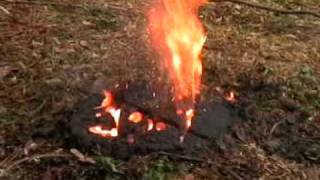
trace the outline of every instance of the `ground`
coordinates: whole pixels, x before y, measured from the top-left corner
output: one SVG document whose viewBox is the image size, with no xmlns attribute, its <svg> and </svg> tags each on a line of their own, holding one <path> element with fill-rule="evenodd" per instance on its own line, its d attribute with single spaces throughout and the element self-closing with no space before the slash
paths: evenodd
<svg viewBox="0 0 320 180">
<path fill-rule="evenodd" d="M 215 141 L 212 151 L 198 155 L 211 161 L 197 162 L 179 159 L 173 160 L 169 157 L 159 155 L 137 156 L 125 161 L 97 153 L 82 152 L 87 157 L 83 160 L 74 148 L 71 153 L 62 138 L 34 138 L 34 133 L 44 125 L 54 125 L 80 100 L 87 96 L 92 90 L 91 86 L 98 79 L 102 77 L 113 83 L 118 81 L 155 78 L 152 72 L 157 69 L 151 52 L 145 27 L 145 13 L 149 7 L 150 1 L 123 0 L 106 1 L 98 0 L 58 0 L 50 1 L 44 0 L 39 3 L 16 3 L 1 1 L 0 6 L 8 10 L 11 15 L 7 15 L 0 10 L 0 171 L 0 177 L 8 179 L 219 179 L 320 179 L 320 18 L 308 16 L 282 15 L 224 2 L 204 6 L 201 10 L 200 16 L 206 28 L 208 37 L 204 49 L 204 69 L 203 88 L 211 88 L 220 87 L 227 91 L 232 90 L 236 92 L 238 110 L 242 121 L 230 127 L 230 132 Z M 320 4 L 318 0 L 269 0 L 259 2 L 274 7 L 294 9 L 307 9 L 320 12 Z"/>
</svg>

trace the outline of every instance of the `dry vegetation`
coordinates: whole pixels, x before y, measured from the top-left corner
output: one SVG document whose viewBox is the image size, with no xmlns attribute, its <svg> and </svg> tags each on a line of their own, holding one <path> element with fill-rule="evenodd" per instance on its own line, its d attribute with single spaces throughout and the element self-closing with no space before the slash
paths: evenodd
<svg viewBox="0 0 320 180">
<path fill-rule="evenodd" d="M 235 89 L 239 98 L 239 107 L 244 107 L 243 122 L 232 127 L 232 131 L 217 141 L 212 152 L 201 156 L 212 159 L 213 164 L 171 161 L 166 157 L 153 156 L 134 157 L 128 162 L 97 154 L 89 154 L 97 163 L 80 162 L 78 157 L 69 154 L 70 150 L 65 148 L 63 140 L 34 138 L 34 134 L 39 128 L 49 124 L 53 127 L 76 102 L 87 95 L 93 82 L 101 77 L 107 78 L 111 82 L 126 79 L 145 79 L 152 78 L 155 67 L 146 39 L 144 13 L 148 6 L 149 1 L 128 0 L 71 0 L 60 0 L 50 1 L 44 0 L 40 3 L 18 4 L 0 1 L 0 6 L 9 11 L 10 15 L 0 11 L 0 177 L 15 179 L 109 179 L 219 179 L 223 178 L 236 179 L 320 179 L 320 56 L 320 19 L 308 16 L 281 15 L 228 3 L 211 4 L 202 8 L 201 17 L 206 27 L 208 36 L 204 52 L 205 73 L 204 84 L 208 87 L 220 86 L 226 89 Z M 269 0 L 260 2 L 274 7 L 295 8 L 305 8 L 320 12 L 320 2 L 316 0 Z M 51 154 L 61 154 L 59 157 Z"/>
</svg>

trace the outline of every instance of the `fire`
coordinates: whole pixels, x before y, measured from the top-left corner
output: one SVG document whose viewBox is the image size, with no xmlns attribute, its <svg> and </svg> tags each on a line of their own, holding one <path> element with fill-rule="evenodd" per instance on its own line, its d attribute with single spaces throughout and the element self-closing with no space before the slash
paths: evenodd
<svg viewBox="0 0 320 180">
<path fill-rule="evenodd" d="M 99 135 L 103 137 L 117 137 L 118 135 L 117 129 L 115 128 L 110 129 L 112 130 L 108 130 L 102 129 L 104 128 L 100 125 L 96 126 L 89 127 L 89 130 L 91 133 Z"/>
<path fill-rule="evenodd" d="M 138 123 L 142 121 L 143 119 L 143 114 L 139 112 L 133 112 L 133 114 L 132 112 L 128 118 L 128 120 L 134 123 Z"/>
<path fill-rule="evenodd" d="M 232 90 L 228 95 L 225 96 L 225 99 L 230 102 L 235 102 L 236 100 L 235 94 Z"/>
<path fill-rule="evenodd" d="M 194 110 L 192 109 L 188 109 L 190 110 L 186 111 L 186 121 L 188 122 L 186 122 L 188 129 L 191 125 L 191 122 L 194 115 Z"/>
<path fill-rule="evenodd" d="M 162 131 L 166 130 L 166 124 L 162 122 L 157 122 L 155 127 L 156 131 Z"/>
<path fill-rule="evenodd" d="M 173 85 L 174 95 L 174 100 L 178 109 L 176 113 L 186 121 L 185 125 L 185 129 L 189 129 L 194 114 L 193 112 L 196 96 L 200 91 L 200 89 L 202 70 L 201 51 L 206 39 L 203 27 L 198 17 L 197 12 L 200 6 L 207 2 L 204 0 L 157 0 L 154 8 L 150 11 L 148 16 L 149 22 L 148 28 L 150 33 L 153 44 L 160 53 L 164 66 L 168 73 Z"/>
<path fill-rule="evenodd" d="M 149 12 L 148 17 L 149 23 L 148 27 L 154 47 L 159 51 L 164 67 L 168 74 L 173 86 L 174 101 L 176 105 L 177 114 L 184 120 L 184 132 L 190 128 L 194 114 L 194 105 L 196 100 L 196 96 L 200 93 L 200 89 L 202 72 L 202 67 L 201 52 L 206 39 L 205 33 L 202 25 L 197 13 L 200 6 L 207 2 L 207 0 L 157 0 L 153 9 Z M 114 101 L 112 93 L 108 91 L 103 91 L 104 98 L 100 106 L 96 107 L 100 111 L 95 114 L 96 118 L 101 118 L 106 114 L 110 114 L 114 122 L 114 127 L 107 129 L 101 125 L 91 126 L 88 130 L 92 133 L 105 137 L 117 137 L 119 134 L 119 125 L 121 110 Z M 128 116 L 128 121 L 135 123 L 139 123 L 145 120 L 147 121 L 147 131 L 151 131 L 154 129 L 157 131 L 162 131 L 167 129 L 167 125 L 162 122 L 156 122 L 139 112 L 133 112 Z"/>
<path fill-rule="evenodd" d="M 94 109 L 100 110 L 95 115 L 96 118 L 102 118 L 106 113 L 110 114 L 113 119 L 114 124 L 115 126 L 111 128 L 108 128 L 102 125 L 94 125 L 89 127 L 88 130 L 91 133 L 101 136 L 101 137 L 110 138 L 118 137 L 119 135 L 119 125 L 121 113 L 121 109 L 117 108 L 117 104 L 114 101 L 114 99 L 112 93 L 108 91 L 103 91 L 104 98 L 99 106 Z M 147 124 L 146 123 L 146 127 L 147 131 L 151 131 L 154 129 L 157 131 L 163 131 L 167 129 L 167 125 L 165 123 L 161 122 L 155 122 L 153 119 L 149 118 L 144 118 L 146 117 L 143 113 L 136 111 L 131 113 L 128 117 L 128 121 L 135 123 L 139 123 L 145 120 Z M 130 137 L 128 137 L 128 142 L 132 144 L 135 140 Z"/>
<path fill-rule="evenodd" d="M 107 108 L 111 105 L 113 100 L 113 96 L 112 96 L 111 92 L 107 91 L 103 91 L 103 93 L 105 97 L 102 102 L 100 106 L 98 107 L 103 108 Z"/>
<path fill-rule="evenodd" d="M 147 127 L 147 131 L 151 131 L 153 129 L 154 125 L 153 120 L 152 119 L 148 119 L 147 121 L 148 125 Z"/>
<path fill-rule="evenodd" d="M 112 104 L 114 104 L 113 99 L 112 93 L 108 91 L 104 91 L 103 93 L 105 97 L 104 98 L 100 106 L 99 106 L 95 109 L 102 109 L 105 113 L 109 113 L 112 117 L 114 121 L 115 125 L 116 126 L 110 129 L 111 130 L 105 130 L 101 125 L 89 127 L 89 131 L 94 134 L 100 135 L 104 137 L 117 137 L 118 135 L 118 130 L 121 112 L 121 109 L 117 108 Z M 97 118 L 102 117 L 102 113 L 98 112 L 100 113 L 96 113 L 96 116 Z"/>
</svg>

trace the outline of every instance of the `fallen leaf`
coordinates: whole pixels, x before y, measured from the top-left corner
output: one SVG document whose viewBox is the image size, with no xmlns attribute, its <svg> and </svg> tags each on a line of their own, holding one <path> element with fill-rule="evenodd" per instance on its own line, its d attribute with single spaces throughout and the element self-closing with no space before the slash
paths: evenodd
<svg viewBox="0 0 320 180">
<path fill-rule="evenodd" d="M 88 26 L 92 25 L 92 23 L 88 21 L 84 20 L 83 19 L 82 24 Z"/>
<path fill-rule="evenodd" d="M 83 47 L 88 47 L 88 42 L 84 40 L 82 40 L 78 43 Z"/>
<path fill-rule="evenodd" d="M 98 54 L 94 53 L 92 53 L 92 58 L 99 58 L 100 56 Z"/>
<path fill-rule="evenodd" d="M 63 87 L 65 85 L 63 81 L 64 80 L 62 80 L 59 78 L 51 78 L 53 79 L 49 79 L 45 81 L 47 85 L 48 84 L 49 86 L 56 87 Z"/>
</svg>

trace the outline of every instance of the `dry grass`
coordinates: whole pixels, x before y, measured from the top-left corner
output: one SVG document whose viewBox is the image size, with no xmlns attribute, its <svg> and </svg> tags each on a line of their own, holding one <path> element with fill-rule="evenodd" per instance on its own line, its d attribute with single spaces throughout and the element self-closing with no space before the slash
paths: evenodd
<svg viewBox="0 0 320 180">
<path fill-rule="evenodd" d="M 149 2 L 140 2 L 136 0 L 107 1 L 93 0 L 56 1 L 61 4 L 78 4 L 79 8 L 71 8 L 67 6 L 12 4 L 2 4 L 20 23 L 15 22 L 12 18 L 0 13 L 0 145 L 0 159 L 11 158 L 15 160 L 26 156 L 24 150 L 27 143 L 33 142 L 32 133 L 39 124 L 54 123 L 61 118 L 65 110 L 71 108 L 80 99 L 87 95 L 93 82 L 100 77 L 106 77 L 111 82 L 133 79 L 148 79 L 156 76 L 153 72 L 156 68 L 153 56 L 146 41 L 144 12 Z M 226 88 L 236 88 L 242 86 L 239 77 L 245 76 L 253 79 L 257 69 L 263 69 L 261 78 L 268 82 L 282 82 L 287 93 L 309 110 L 311 120 L 302 127 L 309 129 L 318 121 L 320 104 L 319 98 L 320 46 L 320 20 L 312 17 L 281 16 L 227 3 L 205 6 L 200 14 L 208 31 L 208 39 L 206 44 L 204 61 L 206 70 L 205 85 L 210 86 L 222 86 Z M 252 138 L 245 142 L 240 143 L 241 151 L 233 154 L 212 154 L 214 161 L 223 163 L 213 166 L 190 166 L 183 163 L 179 166 L 180 170 L 170 167 L 170 162 L 161 162 L 148 166 L 141 165 L 141 169 L 126 169 L 137 162 L 130 162 L 124 168 L 129 175 L 136 175 L 138 179 L 142 173 L 148 178 L 161 177 L 168 172 L 178 179 L 192 178 L 199 179 L 228 177 L 235 180 L 236 176 L 269 179 L 275 177 L 282 179 L 289 178 L 308 178 L 319 177 L 319 163 L 302 162 L 267 153 L 258 146 L 262 143 L 254 139 L 254 135 L 249 133 Z M 102 174 L 107 177 L 124 178 L 111 168 L 114 173 L 109 173 L 109 167 L 117 166 L 120 170 L 123 166 L 108 160 L 104 168 L 93 166 L 84 166 L 73 160 L 54 160 L 53 164 L 42 162 L 40 168 L 36 163 L 27 163 L 20 166 L 11 175 L 13 179 L 26 179 L 58 177 L 64 178 L 71 177 L 98 177 Z M 275 6 L 294 7 L 300 5 L 320 11 L 320 4 L 317 0 L 303 1 L 282 1 Z M 30 153 L 52 152 L 62 147 L 62 143 L 49 141 L 42 142 Z M 246 128 L 253 128 L 256 124 L 249 124 Z M 270 0 L 269 4 L 275 3 Z"/>
</svg>

